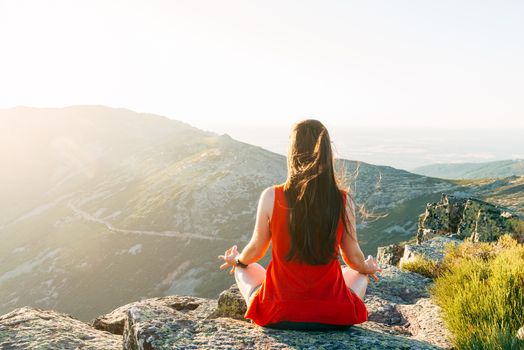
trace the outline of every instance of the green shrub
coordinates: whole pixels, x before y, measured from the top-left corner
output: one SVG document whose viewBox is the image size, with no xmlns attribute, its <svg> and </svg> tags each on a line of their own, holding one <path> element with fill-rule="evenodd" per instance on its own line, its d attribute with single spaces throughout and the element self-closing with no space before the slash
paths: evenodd
<svg viewBox="0 0 524 350">
<path fill-rule="evenodd" d="M 514 236 L 519 242 L 524 243 L 524 221 L 523 221 L 516 219 L 510 219 L 509 222 L 510 229 L 512 232 Z"/>
<path fill-rule="evenodd" d="M 520 245 L 508 235 L 504 235 L 495 244 L 464 242 L 456 247 L 448 246 L 442 268 L 431 292 L 437 304 L 442 308 L 444 320 L 453 334 L 455 346 L 460 349 L 510 349 L 524 347 L 524 343 L 516 344 L 515 334 L 520 327 L 524 326 L 524 246 Z"/>
<path fill-rule="evenodd" d="M 409 260 L 404 262 L 404 261 L 400 264 L 400 268 L 409 271 L 414 272 L 419 274 L 433 279 L 433 278 L 437 277 L 438 273 L 438 267 L 436 262 L 432 260 L 427 259 L 417 254 L 415 257 Z"/>
</svg>

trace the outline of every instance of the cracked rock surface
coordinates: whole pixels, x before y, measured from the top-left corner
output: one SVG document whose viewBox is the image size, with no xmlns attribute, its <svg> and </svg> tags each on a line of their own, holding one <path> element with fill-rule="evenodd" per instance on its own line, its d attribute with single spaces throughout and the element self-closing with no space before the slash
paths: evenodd
<svg viewBox="0 0 524 350">
<path fill-rule="evenodd" d="M 50 310 L 46 310 L 28 307 L 22 307 L 14 310 L 0 317 L 0 349 L 10 349 L 14 350 L 31 349 L 105 349 L 109 350 L 114 349 L 122 349 L 122 337 L 105 331 L 98 330 L 85 323 L 75 319 L 68 315 Z"/>
<path fill-rule="evenodd" d="M 243 318 L 245 303 L 235 285 L 221 293 L 218 300 L 176 295 L 142 300 L 122 306 L 107 314 L 97 317 L 91 326 L 67 315 L 53 311 L 29 308 L 20 308 L 0 317 L 0 349 L 122 349 L 142 350 L 165 349 L 443 349 L 450 348 L 447 332 L 441 321 L 439 309 L 430 300 L 427 290 L 431 280 L 417 274 L 403 271 L 393 266 L 383 265 L 380 281 L 370 283 L 365 300 L 369 313 L 369 321 L 342 331 L 314 332 L 269 329 L 258 326 Z"/>
</svg>

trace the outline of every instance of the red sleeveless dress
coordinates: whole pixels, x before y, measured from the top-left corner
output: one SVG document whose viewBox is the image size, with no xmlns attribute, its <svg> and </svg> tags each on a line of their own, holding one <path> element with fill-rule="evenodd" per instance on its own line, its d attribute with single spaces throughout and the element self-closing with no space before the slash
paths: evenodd
<svg viewBox="0 0 524 350">
<path fill-rule="evenodd" d="M 261 286 L 255 293 L 249 303 L 244 317 L 262 326 L 282 321 L 301 322 L 312 322 L 339 325 L 349 325 L 361 323 L 367 321 L 368 317 L 366 306 L 358 296 L 346 286 L 343 278 L 341 266 L 338 259 L 333 259 L 330 263 L 323 265 L 311 265 L 295 262 L 288 262 L 283 258 L 287 255 L 290 245 L 290 239 L 288 229 L 288 210 L 282 184 L 274 186 L 275 192 L 275 199 L 273 211 L 270 223 L 270 229 L 272 237 L 272 258 L 266 271 L 266 276 Z M 337 231 L 337 240 L 339 244 L 344 229 L 341 216 Z"/>
</svg>

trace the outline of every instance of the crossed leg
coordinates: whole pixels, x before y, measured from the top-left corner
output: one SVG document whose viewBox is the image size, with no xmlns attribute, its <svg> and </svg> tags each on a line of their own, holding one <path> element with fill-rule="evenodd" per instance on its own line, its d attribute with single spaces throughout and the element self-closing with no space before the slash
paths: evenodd
<svg viewBox="0 0 524 350">
<path fill-rule="evenodd" d="M 242 295 L 248 304 L 249 296 L 253 289 L 259 285 L 263 283 L 266 273 L 264 267 L 257 263 L 253 263 L 244 268 L 239 267 L 235 268 L 235 279 L 238 287 Z"/>
<path fill-rule="evenodd" d="M 354 270 L 347 266 L 343 266 L 342 269 L 343 277 L 347 286 L 352 290 L 363 300 L 367 288 L 368 282 L 368 277 L 364 274 L 358 272 L 358 271 Z"/>
<path fill-rule="evenodd" d="M 247 268 L 235 268 L 235 280 L 240 291 L 246 302 L 248 303 L 250 294 L 255 288 L 263 282 L 267 271 L 259 263 L 252 263 L 254 264 L 249 264 Z M 362 274 L 346 266 L 342 266 L 342 271 L 344 280 L 347 286 L 353 290 L 361 299 L 363 299 L 368 285 L 368 277 L 364 274 Z"/>
</svg>

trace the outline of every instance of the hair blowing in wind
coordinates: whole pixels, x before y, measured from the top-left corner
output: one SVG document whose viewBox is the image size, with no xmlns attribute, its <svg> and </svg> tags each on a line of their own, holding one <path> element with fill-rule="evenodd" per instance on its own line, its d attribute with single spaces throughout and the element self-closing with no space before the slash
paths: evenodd
<svg viewBox="0 0 524 350">
<path fill-rule="evenodd" d="M 315 265 L 325 264 L 337 258 L 336 233 L 341 215 L 345 231 L 354 238 L 352 232 L 348 228 L 353 228 L 347 214 L 351 215 L 354 224 L 354 216 L 347 212 L 343 205 L 343 197 L 349 191 L 342 187 L 341 181 L 336 176 L 334 166 L 334 160 L 329 133 L 323 124 L 319 120 L 307 119 L 294 124 L 290 136 L 288 154 L 288 175 L 284 188 L 285 196 L 289 207 L 289 230 L 291 237 L 290 249 L 286 257 L 289 261 L 295 259 L 299 262 Z"/>
</svg>

